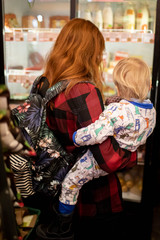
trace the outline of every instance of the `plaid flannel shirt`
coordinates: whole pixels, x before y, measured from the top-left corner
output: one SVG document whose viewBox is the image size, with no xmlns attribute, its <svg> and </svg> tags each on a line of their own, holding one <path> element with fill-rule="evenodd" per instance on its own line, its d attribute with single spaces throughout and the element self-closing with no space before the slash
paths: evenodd
<svg viewBox="0 0 160 240">
<path fill-rule="evenodd" d="M 99 165 L 102 169 L 110 174 L 104 177 L 92 180 L 83 186 L 80 192 L 77 205 L 79 216 L 101 216 L 110 213 L 122 211 L 122 197 L 120 184 L 115 172 L 122 169 L 133 167 L 136 163 L 136 152 L 131 153 L 130 151 L 120 149 L 117 142 L 113 137 L 110 137 L 101 144 L 95 145 L 89 147 Z M 74 131 L 91 123 L 98 119 L 99 115 L 104 109 L 102 98 L 100 92 L 93 84 L 87 82 L 85 83 L 78 83 L 73 87 L 67 96 L 66 96 L 64 92 L 61 93 L 53 99 L 54 107 L 52 110 L 48 106 L 47 111 L 47 125 L 53 130 L 63 147 L 69 152 L 73 152 L 75 148 L 72 138 Z"/>
</svg>

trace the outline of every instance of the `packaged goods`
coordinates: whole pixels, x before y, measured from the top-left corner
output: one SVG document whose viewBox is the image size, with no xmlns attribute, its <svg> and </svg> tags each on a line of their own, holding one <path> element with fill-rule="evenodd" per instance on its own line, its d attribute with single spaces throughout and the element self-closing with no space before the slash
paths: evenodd
<svg viewBox="0 0 160 240">
<path fill-rule="evenodd" d="M 132 5 L 129 4 L 126 8 L 124 13 L 123 22 L 123 28 L 125 29 L 134 30 L 135 28 L 135 11 Z"/>
<path fill-rule="evenodd" d="M 25 28 L 31 28 L 38 27 L 38 22 L 36 17 L 32 16 L 22 16 L 22 27 Z"/>
<path fill-rule="evenodd" d="M 51 16 L 50 19 L 50 28 L 61 28 L 69 21 L 69 17 L 67 16 Z"/>
<path fill-rule="evenodd" d="M 123 8 L 121 3 L 116 9 L 114 13 L 114 25 L 113 23 L 114 29 L 123 29 Z"/>
<path fill-rule="evenodd" d="M 37 15 L 38 28 L 44 28 L 45 26 L 44 17 L 41 15 Z"/>
<path fill-rule="evenodd" d="M 19 25 L 15 14 L 11 13 L 7 13 L 9 14 L 5 14 L 5 27 L 11 28 L 15 28 L 20 26 Z"/>
<path fill-rule="evenodd" d="M 102 11 L 101 10 L 97 10 L 95 15 L 95 19 L 94 22 L 97 27 L 101 30 L 102 30 L 103 24 Z"/>
<path fill-rule="evenodd" d="M 113 27 L 113 12 L 111 7 L 110 4 L 106 4 L 106 5 L 103 10 L 103 28 L 106 29 L 112 29 Z"/>
<path fill-rule="evenodd" d="M 44 59 L 40 53 L 38 52 L 31 52 L 29 55 L 29 67 L 25 68 L 25 70 L 41 70 L 43 68 L 44 64 Z"/>
<path fill-rule="evenodd" d="M 142 6 L 138 9 L 136 17 L 136 29 L 139 30 L 146 30 L 150 27 L 148 26 L 149 24 L 149 12 L 147 6 L 144 6 L 140 5 Z"/>
<path fill-rule="evenodd" d="M 121 60 L 121 59 L 129 57 L 129 56 L 128 52 L 118 51 L 115 53 L 115 59 L 113 60 L 117 61 Z"/>
</svg>

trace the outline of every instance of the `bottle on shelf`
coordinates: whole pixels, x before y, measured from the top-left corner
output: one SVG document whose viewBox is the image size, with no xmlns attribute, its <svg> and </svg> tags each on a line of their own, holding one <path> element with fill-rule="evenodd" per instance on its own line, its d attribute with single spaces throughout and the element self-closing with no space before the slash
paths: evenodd
<svg viewBox="0 0 160 240">
<path fill-rule="evenodd" d="M 123 8 L 122 4 L 119 4 L 119 5 L 116 9 L 114 13 L 114 25 L 113 23 L 114 29 L 123 29 Z"/>
<path fill-rule="evenodd" d="M 135 28 L 135 11 L 132 5 L 133 4 L 128 4 L 128 5 L 125 10 L 123 20 L 123 28 L 125 29 L 134 30 Z"/>
<path fill-rule="evenodd" d="M 149 12 L 147 6 L 148 5 L 140 5 L 140 6 L 137 11 L 136 20 L 136 29 L 139 30 L 145 30 L 149 29 Z"/>
<path fill-rule="evenodd" d="M 108 3 L 107 3 L 104 8 L 103 11 L 103 29 L 112 29 L 113 27 L 113 12 L 110 4 Z"/>
<path fill-rule="evenodd" d="M 96 26 L 101 30 L 102 30 L 103 24 L 102 11 L 100 10 L 96 10 L 94 23 L 95 23 Z"/>
<path fill-rule="evenodd" d="M 84 13 L 84 19 L 88 20 L 92 22 L 93 21 L 91 13 L 89 9 L 87 9 Z"/>
</svg>

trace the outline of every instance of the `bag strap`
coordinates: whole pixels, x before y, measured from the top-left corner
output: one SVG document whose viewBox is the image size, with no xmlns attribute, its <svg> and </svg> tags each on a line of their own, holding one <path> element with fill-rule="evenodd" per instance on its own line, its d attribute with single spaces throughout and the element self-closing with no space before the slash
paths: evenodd
<svg viewBox="0 0 160 240">
<path fill-rule="evenodd" d="M 65 90 L 69 83 L 69 80 L 63 80 L 59 82 L 54 85 L 47 90 L 46 93 L 44 100 L 45 105 L 46 104 L 54 97 L 64 90 Z M 95 84 L 89 81 L 83 81 L 80 83 L 89 83 L 94 85 Z"/>
<path fill-rule="evenodd" d="M 44 103 L 47 104 L 50 100 L 61 92 L 66 89 L 66 88 L 69 83 L 69 81 L 67 80 L 63 80 L 57 83 L 51 87 L 46 91 L 46 94 L 44 98 Z"/>
<path fill-rule="evenodd" d="M 58 82 L 54 85 L 52 87 L 48 88 L 46 92 L 45 97 L 43 97 L 43 103 L 46 104 L 53 98 L 61 92 L 66 89 L 66 88 L 69 83 L 69 81 L 67 80 L 63 80 L 59 82 Z M 37 77 L 34 82 L 30 93 L 38 93 L 38 89 L 39 90 L 36 86 L 42 82 L 44 82 L 47 78 L 42 75 L 38 77 Z M 92 82 L 86 81 L 81 82 L 84 83 L 90 83 Z"/>
<path fill-rule="evenodd" d="M 43 75 L 41 75 L 39 76 L 34 80 L 30 93 L 38 93 L 38 90 L 37 85 L 41 83 L 43 79 L 44 82 L 45 78 Z"/>
<path fill-rule="evenodd" d="M 69 82 L 68 80 L 63 80 L 59 82 L 52 86 L 53 87 L 48 88 L 45 94 L 46 95 L 41 97 L 43 97 L 44 104 L 46 104 L 54 97 L 64 90 L 67 86 Z M 45 82 L 45 81 L 47 78 L 42 75 L 41 75 L 37 77 L 33 83 L 32 88 L 30 94 L 32 93 L 36 93 L 37 94 L 39 90 L 39 88 L 37 86 L 43 82 Z M 43 86 L 42 87 L 43 89 Z"/>
</svg>

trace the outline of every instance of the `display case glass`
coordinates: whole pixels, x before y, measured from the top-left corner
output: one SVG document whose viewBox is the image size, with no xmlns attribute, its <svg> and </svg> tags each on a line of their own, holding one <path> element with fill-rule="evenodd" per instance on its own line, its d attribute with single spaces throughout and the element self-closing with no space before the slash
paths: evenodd
<svg viewBox="0 0 160 240">
<path fill-rule="evenodd" d="M 103 57 L 104 73 L 104 95 L 106 98 L 110 96 L 116 95 L 116 89 L 112 77 L 113 69 L 119 60 L 126 57 L 137 57 L 144 60 L 148 65 L 151 70 L 152 75 L 154 50 L 156 18 L 156 12 L 157 0 L 134 0 L 130 1 L 126 0 L 78 0 L 76 17 L 84 18 L 93 22 L 101 30 L 105 40 L 105 49 Z M 119 178 L 122 186 L 123 196 L 125 200 L 136 202 L 141 202 L 143 185 L 143 178 L 145 159 L 145 146 L 141 146 L 138 150 L 138 162 L 137 166 L 130 170 L 118 173 Z"/>
<path fill-rule="evenodd" d="M 104 87 L 103 92 L 105 97 L 116 95 L 116 89 L 113 82 L 112 73 L 114 67 L 120 59 L 130 56 L 141 58 L 147 63 L 150 68 L 152 74 L 155 36 L 156 16 L 156 10 L 157 0 L 131 0 L 133 1 L 124 0 L 56 0 L 4 0 L 4 31 L 5 73 L 5 80 L 10 92 L 12 100 L 22 100 L 26 99 L 30 91 L 33 82 L 35 78 L 43 73 L 44 65 L 45 60 L 61 29 L 70 18 L 71 7 L 75 6 L 75 17 L 85 18 L 96 24 L 102 32 L 105 40 L 105 50 L 103 55 L 104 77 Z M 123 195 L 125 199 L 138 202 L 141 202 L 143 183 L 143 176 L 145 160 L 145 146 L 141 146 L 138 150 L 138 164 L 135 169 L 124 173 L 118 173 L 119 178 L 122 185 Z"/>
<path fill-rule="evenodd" d="M 70 0 L 15 0 L 10 1 L 8 0 L 4 0 L 4 41 L 5 63 L 5 80 L 8 87 L 11 95 L 11 99 L 20 100 L 24 100 L 28 95 L 30 91 L 33 82 L 35 78 L 43 73 L 43 69 L 46 56 L 53 45 L 56 38 L 61 29 L 70 18 Z"/>
</svg>

